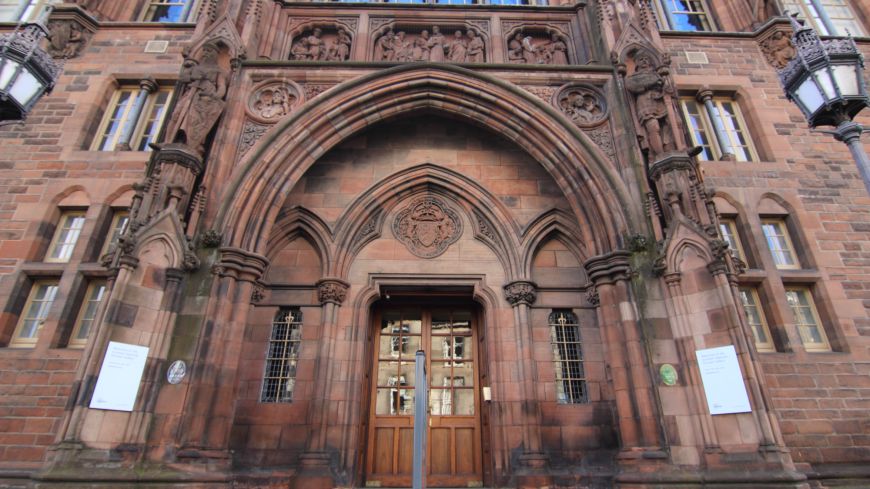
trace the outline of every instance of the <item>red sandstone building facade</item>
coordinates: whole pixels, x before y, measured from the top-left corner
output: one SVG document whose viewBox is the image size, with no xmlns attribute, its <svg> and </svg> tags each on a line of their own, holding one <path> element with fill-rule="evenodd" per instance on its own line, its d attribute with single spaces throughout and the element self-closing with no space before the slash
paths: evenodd
<svg viewBox="0 0 870 489">
<path fill-rule="evenodd" d="M 49 50 L 63 65 L 57 87 L 33 111 L 25 125 L 0 129 L 0 487 L 409 487 L 416 349 L 426 350 L 429 387 L 428 481 L 431 487 L 724 488 L 868 487 L 870 454 L 870 200 L 844 145 L 808 129 L 797 107 L 784 99 L 776 73 L 793 55 L 784 10 L 798 11 L 824 35 L 854 35 L 860 50 L 869 50 L 870 4 L 866 0 L 528 1 L 373 3 L 316 3 L 273 0 L 86 0 L 53 6 Z M 0 13 L 7 22 L 35 15 L 46 2 L 0 1 Z M 712 379 L 703 357 L 722 351 L 737 387 Z M 143 364 L 117 366 L 119 348 Z M 121 383 L 108 387 L 112 364 L 121 371 Z"/>
</svg>

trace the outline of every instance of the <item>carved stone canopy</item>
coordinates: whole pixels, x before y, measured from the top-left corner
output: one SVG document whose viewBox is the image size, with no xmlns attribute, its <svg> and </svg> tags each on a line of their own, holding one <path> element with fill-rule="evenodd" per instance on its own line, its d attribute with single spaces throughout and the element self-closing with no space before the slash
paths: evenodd
<svg viewBox="0 0 870 489">
<path fill-rule="evenodd" d="M 394 236 L 405 245 L 411 253 L 422 258 L 432 258 L 440 255 L 453 243 L 458 240 L 462 233 L 462 221 L 458 214 L 437 197 L 427 196 L 416 200 L 398 213 L 393 221 L 392 228 Z"/>
</svg>

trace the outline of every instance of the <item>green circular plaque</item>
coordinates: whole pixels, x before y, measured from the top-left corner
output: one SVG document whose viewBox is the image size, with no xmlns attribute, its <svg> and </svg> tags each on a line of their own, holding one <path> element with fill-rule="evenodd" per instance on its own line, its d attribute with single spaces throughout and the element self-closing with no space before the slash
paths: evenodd
<svg viewBox="0 0 870 489">
<path fill-rule="evenodd" d="M 673 365 L 669 364 L 662 364 L 659 370 L 661 380 L 663 384 L 669 386 L 673 386 L 677 384 L 678 376 L 677 371 Z"/>
</svg>

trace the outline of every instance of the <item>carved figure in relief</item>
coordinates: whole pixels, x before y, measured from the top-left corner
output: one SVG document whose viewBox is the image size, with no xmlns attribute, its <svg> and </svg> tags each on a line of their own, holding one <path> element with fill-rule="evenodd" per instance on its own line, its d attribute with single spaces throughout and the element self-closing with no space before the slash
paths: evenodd
<svg viewBox="0 0 870 489">
<path fill-rule="evenodd" d="M 531 36 L 527 36 L 522 39 L 522 56 L 524 63 L 529 64 L 539 64 L 541 61 L 538 51 L 537 47 L 533 44 Z"/>
<path fill-rule="evenodd" d="M 565 42 L 561 40 L 557 33 L 553 33 L 551 36 L 551 41 L 545 46 L 544 51 L 546 54 L 545 62 L 548 64 L 560 65 L 564 65 L 568 64 L 567 51 L 567 46 Z"/>
<path fill-rule="evenodd" d="M 78 23 L 71 21 L 54 21 L 49 23 L 49 28 L 48 41 L 49 39 L 48 52 L 54 57 L 68 59 L 77 56 L 84 44 L 84 34 L 81 27 Z"/>
<path fill-rule="evenodd" d="M 636 65 L 634 73 L 626 79 L 626 88 L 634 95 L 638 121 L 642 127 L 651 160 L 667 151 L 674 151 L 674 137 L 668 117 L 668 110 L 665 95 L 665 79 L 655 71 L 651 58 L 646 54 L 640 53 L 635 60 Z"/>
<path fill-rule="evenodd" d="M 281 117 L 290 113 L 291 109 L 291 105 L 296 97 L 288 93 L 286 89 L 282 87 L 271 89 L 262 90 L 253 108 L 258 112 L 260 116 L 266 119 L 272 119 Z"/>
<path fill-rule="evenodd" d="M 335 46 L 334 60 L 339 61 L 344 61 L 350 58 L 349 57 L 352 41 L 348 32 L 343 29 L 339 29 Z"/>
<path fill-rule="evenodd" d="M 429 60 L 429 41 L 430 39 L 428 30 L 423 30 L 418 38 L 414 42 L 413 55 L 413 59 L 417 61 L 424 61 Z"/>
<path fill-rule="evenodd" d="M 375 60 L 391 61 L 394 59 L 393 48 L 393 39 L 395 35 L 391 27 L 390 30 L 377 40 L 375 48 Z"/>
<path fill-rule="evenodd" d="M 408 42 L 405 38 L 406 35 L 404 31 L 400 31 L 394 36 L 392 44 L 392 49 L 394 60 L 402 62 L 410 61 L 412 60 L 413 50 L 412 43 Z"/>
<path fill-rule="evenodd" d="M 466 61 L 472 63 L 481 63 L 485 61 L 485 45 L 483 39 L 473 30 L 470 29 L 466 32 L 469 38 L 466 56 Z"/>
<path fill-rule="evenodd" d="M 591 93 L 580 91 L 570 91 L 559 100 L 561 110 L 570 117 L 573 122 L 583 125 L 599 122 L 604 117 L 604 111 L 598 99 Z"/>
<path fill-rule="evenodd" d="M 302 38 L 294 43 L 291 49 L 291 59 L 296 60 L 310 60 L 309 47 L 307 38 Z"/>
<path fill-rule="evenodd" d="M 325 54 L 324 42 L 321 38 L 322 34 L 322 30 L 319 28 L 315 28 L 312 34 L 306 38 L 308 45 L 308 57 L 312 60 L 322 60 Z"/>
<path fill-rule="evenodd" d="M 202 48 L 200 61 L 190 58 L 185 60 L 179 79 L 183 85 L 182 94 L 174 111 L 167 130 L 167 142 L 183 143 L 201 153 L 204 152 L 204 141 L 225 108 L 227 73 L 218 63 L 219 48 L 212 44 L 206 44 Z"/>
<path fill-rule="evenodd" d="M 784 68 L 796 55 L 796 50 L 792 43 L 789 35 L 783 31 L 777 31 L 766 41 L 761 46 L 763 51 L 771 65 L 778 69 Z"/>
<path fill-rule="evenodd" d="M 428 43 L 429 51 L 429 61 L 434 62 L 443 62 L 445 59 L 444 54 L 445 56 L 444 36 L 440 32 L 440 28 L 437 26 L 433 26 L 431 36 Z"/>
<path fill-rule="evenodd" d="M 514 37 L 510 41 L 508 47 L 508 61 L 523 62 L 524 58 L 523 53 L 523 37 L 521 32 L 517 32 Z"/>
<path fill-rule="evenodd" d="M 454 36 L 454 37 L 448 47 L 449 51 L 448 56 L 449 61 L 459 63 L 465 62 L 466 58 L 467 46 L 461 31 L 456 30 Z"/>
</svg>

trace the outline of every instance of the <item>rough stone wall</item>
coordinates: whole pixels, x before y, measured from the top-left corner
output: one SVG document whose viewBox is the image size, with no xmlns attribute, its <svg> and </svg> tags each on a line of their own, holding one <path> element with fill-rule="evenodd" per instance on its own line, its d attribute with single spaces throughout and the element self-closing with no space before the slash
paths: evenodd
<svg viewBox="0 0 870 489">
<path fill-rule="evenodd" d="M 866 460 L 870 450 L 865 446 L 870 429 L 866 415 L 870 393 L 870 356 L 868 352 L 870 327 L 870 225 L 867 220 L 870 202 L 847 148 L 827 134 L 810 132 L 797 106 L 785 100 L 776 75 L 751 37 L 692 37 L 689 49 L 686 36 L 666 35 L 664 40 L 673 57 L 675 78 L 679 87 L 691 96 L 704 85 L 723 95 L 735 96 L 761 158 L 760 162 L 706 162 L 702 164 L 707 184 L 738 211 L 738 228 L 750 258 L 750 269 L 741 276 L 741 285 L 758 286 L 771 332 L 777 340 L 777 353 L 759 353 L 781 422 L 782 431 L 796 462 L 822 463 Z M 806 353 L 800 340 L 783 289 L 791 285 L 809 286 L 835 352 L 829 353 Z M 761 231 L 760 215 L 780 215 L 781 210 L 772 210 L 772 200 L 787 212 L 792 236 L 803 270 L 776 270 Z M 710 64 L 688 63 L 685 51 L 705 52 Z M 870 46 L 861 42 L 860 46 L 866 53 Z"/>
</svg>

